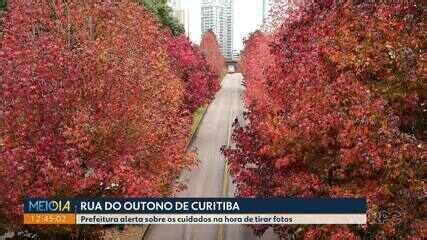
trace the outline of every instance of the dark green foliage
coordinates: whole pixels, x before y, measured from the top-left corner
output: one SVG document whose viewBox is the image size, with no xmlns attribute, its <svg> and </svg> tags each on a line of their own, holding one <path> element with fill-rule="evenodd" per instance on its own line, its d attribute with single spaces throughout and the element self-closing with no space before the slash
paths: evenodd
<svg viewBox="0 0 427 240">
<path fill-rule="evenodd" d="M 185 32 L 184 25 L 180 24 L 177 18 L 173 16 L 173 12 L 171 8 L 167 5 L 167 1 L 165 0 L 138 0 L 138 2 L 155 15 L 155 16 L 162 25 L 169 28 L 175 36 L 179 36 L 181 34 Z"/>
<path fill-rule="evenodd" d="M 0 0 L 0 11 L 3 10 L 5 10 L 7 5 L 7 0 Z"/>
</svg>

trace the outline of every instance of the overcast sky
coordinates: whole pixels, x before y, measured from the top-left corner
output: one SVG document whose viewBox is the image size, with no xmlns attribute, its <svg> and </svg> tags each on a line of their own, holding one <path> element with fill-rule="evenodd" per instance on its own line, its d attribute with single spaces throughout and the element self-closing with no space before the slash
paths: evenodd
<svg viewBox="0 0 427 240">
<path fill-rule="evenodd" d="M 233 48 L 239 50 L 242 48 L 242 39 L 248 35 L 248 33 L 255 31 L 262 21 L 262 0 L 234 0 L 234 41 Z M 182 0 L 182 7 L 189 10 L 190 14 L 190 37 L 193 42 L 198 43 L 200 42 L 201 30 L 201 18 L 200 14 L 201 10 L 201 0 Z"/>
</svg>

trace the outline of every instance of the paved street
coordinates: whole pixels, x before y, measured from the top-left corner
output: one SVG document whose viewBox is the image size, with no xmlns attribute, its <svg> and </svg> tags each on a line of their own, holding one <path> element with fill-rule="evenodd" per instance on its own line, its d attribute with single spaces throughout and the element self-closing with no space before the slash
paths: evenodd
<svg viewBox="0 0 427 240">
<path fill-rule="evenodd" d="M 222 84 L 222 88 L 217 94 L 215 99 L 209 107 L 191 146 L 198 154 L 200 161 L 199 166 L 189 172 L 184 173 L 182 179 L 188 186 L 187 190 L 180 193 L 177 197 L 214 197 L 233 196 L 233 187 L 230 179 L 228 175 L 224 176 L 225 171 L 225 161 L 220 149 L 221 146 L 229 144 L 233 121 L 237 116 L 242 123 L 243 106 L 241 100 L 241 96 L 243 89 L 241 84 L 242 78 L 242 74 L 229 74 L 225 78 Z M 260 239 L 253 236 L 249 229 L 240 225 L 158 225 L 151 227 L 145 239 L 154 240 L 215 240 L 220 239 L 229 240 L 243 240 Z M 270 233 L 261 239 L 275 239 Z M 228 186 L 223 186 L 225 182 Z"/>
</svg>

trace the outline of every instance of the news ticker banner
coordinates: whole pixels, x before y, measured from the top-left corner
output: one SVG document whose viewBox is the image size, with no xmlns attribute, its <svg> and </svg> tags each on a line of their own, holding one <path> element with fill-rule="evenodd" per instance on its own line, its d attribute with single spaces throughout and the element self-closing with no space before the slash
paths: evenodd
<svg viewBox="0 0 427 240">
<path fill-rule="evenodd" d="M 358 198 L 289 198 L 259 199 L 237 198 L 80 198 L 72 199 L 33 198 L 24 200 L 24 224 L 82 224 L 86 225 L 105 224 L 224 224 L 367 224 L 367 204 L 366 199 Z"/>
</svg>

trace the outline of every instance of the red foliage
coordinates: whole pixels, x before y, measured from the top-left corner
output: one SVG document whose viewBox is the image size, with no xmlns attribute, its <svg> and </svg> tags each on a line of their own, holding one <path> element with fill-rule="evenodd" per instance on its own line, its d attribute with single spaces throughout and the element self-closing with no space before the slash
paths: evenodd
<svg viewBox="0 0 427 240">
<path fill-rule="evenodd" d="M 171 68 L 174 69 L 178 77 L 183 81 L 185 88 L 185 103 L 190 112 L 192 112 L 203 105 L 208 103 L 212 99 L 219 88 L 219 81 L 216 75 L 212 71 L 207 62 L 198 48 L 191 45 L 190 41 L 183 35 L 179 37 L 175 37 L 171 35 L 168 41 L 168 52 L 171 63 Z"/>
<path fill-rule="evenodd" d="M 11 0 L 9 6 L 0 53 L 0 117 L 0 205 L 8 209 L 0 209 L 0 215 L 6 216 L 10 222 L 21 223 L 22 198 L 36 196 L 67 196 L 163 196 L 172 194 L 171 186 L 182 169 L 192 164 L 192 158 L 187 156 L 185 149 L 190 129 L 190 116 L 181 114 L 184 101 L 184 89 L 181 82 L 169 68 L 166 47 L 163 40 L 166 36 L 149 13 L 132 1 L 93 1 L 86 3 L 79 1 L 27 1 Z"/>
<path fill-rule="evenodd" d="M 205 56 L 208 63 L 211 68 L 216 76 L 221 76 L 225 69 L 225 59 L 221 52 L 217 39 L 213 31 L 208 31 L 202 35 L 200 46 L 200 50 L 204 55 Z"/>
<path fill-rule="evenodd" d="M 274 63 L 273 56 L 270 52 L 271 36 L 270 36 L 259 31 L 255 31 L 245 42 L 245 48 L 241 55 L 241 59 L 239 64 L 245 80 L 244 83 L 246 85 L 245 98 L 244 98 L 246 105 L 257 109 L 257 112 L 263 111 L 263 109 L 270 108 L 269 102 L 266 98 L 264 84 L 265 86 L 266 74 L 269 72 L 270 68 Z M 250 78 L 250 82 L 246 80 Z"/>
<path fill-rule="evenodd" d="M 426 158 L 427 152 L 423 125 L 416 125 L 426 119 L 418 113 L 425 111 L 426 79 L 421 73 L 425 57 L 422 48 L 425 37 L 422 30 L 422 10 L 414 6 L 398 5 L 387 6 L 374 3 L 358 5 L 345 4 L 334 8 L 316 5 L 293 12 L 268 43 L 257 33 L 247 42 L 242 61 L 247 83 L 248 126 L 236 128 L 234 134 L 235 148 L 225 150 L 237 188 L 237 195 L 247 197 L 293 197 L 297 196 L 368 197 L 368 226 L 275 226 L 274 230 L 285 239 L 288 234 L 295 234 L 298 239 L 358 239 L 371 236 L 381 239 L 412 237 L 417 240 L 426 237 L 423 228 L 426 217 L 425 188 Z M 273 62 L 266 66 L 264 61 L 257 61 L 271 54 Z M 385 214 L 399 214 L 384 220 L 379 216 Z M 262 50 L 268 44 L 270 51 Z M 414 126 L 408 131 L 406 125 Z"/>
</svg>

